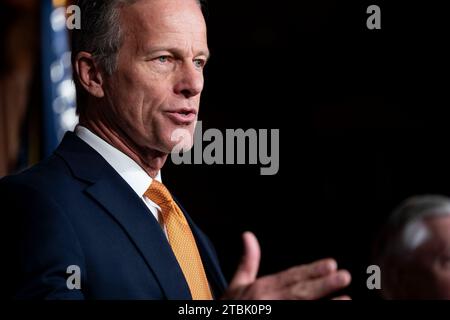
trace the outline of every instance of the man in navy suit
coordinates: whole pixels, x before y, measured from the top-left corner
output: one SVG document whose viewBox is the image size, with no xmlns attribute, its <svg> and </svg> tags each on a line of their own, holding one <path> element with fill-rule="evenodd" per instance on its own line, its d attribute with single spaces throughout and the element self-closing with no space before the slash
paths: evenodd
<svg viewBox="0 0 450 320">
<path fill-rule="evenodd" d="M 204 82 L 203 69 L 209 57 L 205 24 L 199 0 L 135 0 L 91 1 L 79 0 L 82 17 L 81 29 L 73 32 L 72 60 L 77 93 L 80 122 L 74 133 L 68 133 L 50 158 L 20 174 L 3 179 L 0 184 L 1 202 L 11 210 L 7 225 L 15 234 L 6 248 L 10 255 L 9 273 L 12 295 L 17 298 L 82 299 L 193 299 L 192 285 L 167 233 L 169 227 L 162 216 L 163 210 L 158 202 L 147 195 L 150 185 L 162 185 L 160 172 L 169 154 L 178 142 L 172 139 L 174 131 L 181 130 L 193 136 Z M 184 210 L 180 209 L 193 237 L 201 262 L 198 272 L 206 275 L 208 292 L 212 298 L 257 299 L 314 299 L 324 297 L 348 285 L 351 277 L 346 270 L 338 270 L 335 260 L 326 259 L 308 265 L 294 267 L 274 275 L 257 278 L 260 256 L 259 244 L 252 233 L 244 233 L 244 254 L 235 276 L 227 287 L 211 242 L 196 226 Z"/>
</svg>

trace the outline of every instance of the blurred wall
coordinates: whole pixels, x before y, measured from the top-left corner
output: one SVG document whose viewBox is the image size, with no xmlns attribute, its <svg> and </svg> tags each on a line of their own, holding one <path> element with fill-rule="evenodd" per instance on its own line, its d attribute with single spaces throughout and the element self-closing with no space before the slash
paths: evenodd
<svg viewBox="0 0 450 320">
<path fill-rule="evenodd" d="M 25 124 L 26 115 L 28 107 L 37 107 L 36 103 L 32 104 L 32 87 L 39 55 L 38 50 L 39 37 L 38 18 L 38 1 L 8 1 L 2 0 L 0 4 L 0 31 L 1 35 L 0 40 L 1 55 L 0 62 L 0 177 L 12 172 L 17 168 L 21 142 Z"/>
</svg>

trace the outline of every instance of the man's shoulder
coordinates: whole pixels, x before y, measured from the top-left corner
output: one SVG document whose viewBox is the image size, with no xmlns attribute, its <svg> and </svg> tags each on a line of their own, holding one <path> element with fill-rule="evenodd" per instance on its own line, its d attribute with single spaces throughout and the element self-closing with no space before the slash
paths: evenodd
<svg viewBox="0 0 450 320">
<path fill-rule="evenodd" d="M 46 159 L 22 171 L 5 177 L 0 180 L 0 187 L 9 187 L 9 188 L 21 186 L 26 187 L 26 186 L 41 190 L 49 188 L 58 184 L 58 182 L 70 179 L 71 175 L 70 171 L 61 158 L 54 154 Z"/>
<path fill-rule="evenodd" d="M 88 154 L 91 155 L 96 153 L 72 133 L 67 133 L 63 140 L 55 151 L 47 158 L 25 170 L 0 179 L 0 187 L 5 187 L 12 188 L 16 186 L 25 187 L 42 191 L 52 190 L 56 191 L 69 188 L 74 184 L 79 183 L 73 168 L 88 168 L 95 173 L 96 169 L 95 166 L 96 162 L 91 161 L 84 155 Z"/>
</svg>

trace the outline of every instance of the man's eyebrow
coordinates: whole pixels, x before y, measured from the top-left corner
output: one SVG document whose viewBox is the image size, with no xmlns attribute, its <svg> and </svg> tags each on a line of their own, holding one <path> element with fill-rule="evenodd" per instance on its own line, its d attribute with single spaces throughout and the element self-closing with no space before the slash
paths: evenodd
<svg viewBox="0 0 450 320">
<path fill-rule="evenodd" d="M 199 52 L 199 55 L 202 55 L 206 56 L 206 60 L 209 60 L 211 57 L 211 52 L 209 50 L 203 51 L 203 50 Z"/>
</svg>

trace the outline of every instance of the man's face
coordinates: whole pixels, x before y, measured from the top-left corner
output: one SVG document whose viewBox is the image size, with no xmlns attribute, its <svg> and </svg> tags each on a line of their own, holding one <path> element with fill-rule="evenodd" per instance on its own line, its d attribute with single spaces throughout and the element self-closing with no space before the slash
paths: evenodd
<svg viewBox="0 0 450 320">
<path fill-rule="evenodd" d="M 104 89 L 108 104 L 110 121 L 121 135 L 125 135 L 127 140 L 142 150 L 154 150 L 165 153 L 170 153 L 177 142 L 172 140 L 172 135 L 176 129 L 184 129 L 192 137 L 197 119 L 201 93 L 204 85 L 203 70 L 209 55 L 205 22 L 200 7 L 195 0 L 142 0 L 122 9 L 120 18 L 123 34 L 123 43 L 118 55 L 118 70 L 110 77 L 106 77 Z"/>
<path fill-rule="evenodd" d="M 413 298 L 438 299 L 445 299 L 450 300 L 450 215 L 443 217 L 435 217 L 426 219 L 424 223 L 429 233 L 429 237 L 416 251 L 414 255 L 414 261 L 410 267 L 411 275 L 409 283 L 410 291 Z"/>
<path fill-rule="evenodd" d="M 450 216 L 445 217 L 440 217 L 429 219 L 426 222 L 428 228 L 431 234 L 429 241 L 425 244 L 422 256 L 425 264 L 429 267 L 429 271 L 435 288 L 436 298 L 441 299 L 446 299 L 450 300 Z"/>
</svg>

